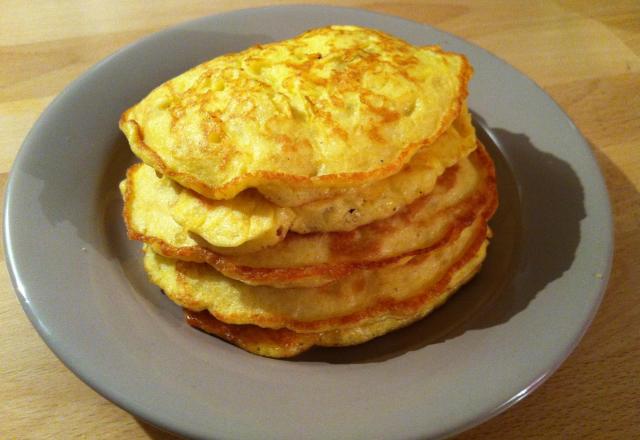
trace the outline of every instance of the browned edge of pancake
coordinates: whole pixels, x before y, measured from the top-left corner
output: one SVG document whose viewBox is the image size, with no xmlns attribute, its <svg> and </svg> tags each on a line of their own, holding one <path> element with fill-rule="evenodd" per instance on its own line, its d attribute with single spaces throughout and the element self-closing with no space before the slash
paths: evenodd
<svg viewBox="0 0 640 440">
<path fill-rule="evenodd" d="M 466 198 L 458 204 L 444 209 L 453 211 L 462 207 L 462 213 L 450 227 L 439 241 L 428 247 L 411 251 L 398 255 L 377 260 L 366 260 L 324 264 L 320 265 L 285 268 L 265 268 L 240 265 L 233 262 L 233 257 L 228 257 L 201 246 L 195 246 L 179 248 L 168 244 L 161 239 L 136 232 L 131 226 L 132 222 L 127 202 L 125 202 L 123 213 L 129 239 L 145 242 L 153 246 L 164 256 L 185 261 L 207 263 L 226 276 L 251 284 L 264 285 L 274 285 L 288 283 L 314 277 L 322 278 L 325 284 L 347 276 L 356 271 L 380 268 L 397 262 L 406 258 L 431 252 L 444 246 L 457 238 L 464 229 L 473 223 L 478 213 L 487 221 L 492 217 L 498 206 L 498 200 L 495 170 L 493 162 L 482 144 L 478 140 L 478 147 L 475 151 L 486 174 L 483 185 L 487 189 L 479 194 L 474 194 Z M 430 195 L 426 195 L 401 210 L 395 215 L 409 215 L 427 201 Z M 133 190 L 130 185 L 126 186 L 125 201 L 131 199 Z M 387 219 L 383 219 L 371 224 L 362 226 L 362 228 L 375 228 Z M 136 164 L 127 171 L 128 182 L 134 181 L 128 177 L 140 164 Z M 346 233 L 337 232 L 337 236 L 342 243 Z M 350 252 L 346 246 L 344 249 L 336 249 L 337 252 Z M 291 233 L 290 239 L 296 239 L 297 234 Z"/>
<path fill-rule="evenodd" d="M 321 333 L 315 332 L 304 333 L 284 328 L 276 329 L 264 328 L 254 324 L 229 324 L 205 310 L 196 312 L 183 308 L 186 322 L 191 326 L 216 336 L 252 353 L 273 358 L 284 358 L 296 356 L 310 349 L 315 345 L 334 346 L 343 346 L 348 344 L 323 343 Z M 483 262 L 479 263 L 457 288 L 448 291 L 447 287 L 454 275 L 458 271 L 474 258 L 485 240 L 490 234 L 485 226 L 483 234 L 478 234 L 461 258 L 453 264 L 438 282 L 423 292 L 405 300 L 399 301 L 387 300 L 360 312 L 342 317 L 334 320 L 342 323 L 346 322 L 358 324 L 361 320 L 374 316 L 380 312 L 392 311 L 396 317 L 408 319 L 384 334 L 387 334 L 407 326 L 420 319 L 441 305 L 479 271 Z M 360 344 L 380 336 L 374 334 L 366 340 L 359 340 L 348 345 Z M 428 309 L 429 302 L 433 308 Z"/>
<path fill-rule="evenodd" d="M 454 274 L 470 261 L 476 254 L 488 236 L 488 226 L 484 222 L 470 239 L 466 249 L 460 258 L 453 263 L 439 280 L 423 292 L 404 300 L 387 299 L 379 300 L 376 304 L 354 313 L 340 317 L 319 319 L 314 321 L 304 321 L 297 319 L 286 319 L 286 326 L 302 333 L 312 333 L 331 329 L 352 327 L 382 315 L 401 318 L 411 316 L 415 311 L 432 297 L 439 294 L 446 289 Z M 252 323 L 261 327 L 273 327 L 273 319 L 256 315 L 252 315 Z M 216 318 L 224 322 L 236 322 L 240 319 L 234 313 L 212 313 Z M 417 265 L 430 254 L 424 254 L 415 257 L 404 264 L 411 265 Z M 176 265 L 179 271 L 181 262 L 177 260 Z"/>
<path fill-rule="evenodd" d="M 317 338 L 315 334 L 300 334 L 288 329 L 267 329 L 249 324 L 242 325 L 225 323 L 217 319 L 207 311 L 195 312 L 183 308 L 186 322 L 191 326 L 218 337 L 252 353 L 269 357 L 282 358 L 295 356 L 309 349 L 317 343 Z"/>
</svg>

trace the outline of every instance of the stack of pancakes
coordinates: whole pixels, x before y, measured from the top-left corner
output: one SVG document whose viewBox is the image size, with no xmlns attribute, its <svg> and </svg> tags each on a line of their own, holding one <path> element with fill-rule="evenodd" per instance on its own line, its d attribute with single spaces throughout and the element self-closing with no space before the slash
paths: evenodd
<svg viewBox="0 0 640 440">
<path fill-rule="evenodd" d="M 144 242 L 144 266 L 150 278 L 170 299 L 184 308 L 188 323 L 254 353 L 272 357 L 291 357 L 314 346 L 341 346 L 359 344 L 414 322 L 438 306 L 478 271 L 485 255 L 490 233 L 487 222 L 497 207 L 495 172 L 490 158 L 477 140 L 465 102 L 472 69 L 464 57 L 432 47 L 416 47 L 381 32 L 352 26 L 335 26 L 312 30 L 290 40 L 255 47 L 208 61 L 161 85 L 123 115 L 120 124 L 135 154 L 144 162 L 132 166 L 120 186 L 125 201 L 124 216 L 130 238 Z"/>
</svg>

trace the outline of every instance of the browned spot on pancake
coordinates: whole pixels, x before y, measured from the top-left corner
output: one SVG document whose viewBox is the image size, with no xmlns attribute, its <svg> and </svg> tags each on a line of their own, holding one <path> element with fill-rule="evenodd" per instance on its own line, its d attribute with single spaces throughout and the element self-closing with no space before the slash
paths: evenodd
<svg viewBox="0 0 640 440">
<path fill-rule="evenodd" d="M 329 93 L 328 95 L 330 100 L 333 105 L 339 108 L 344 108 L 345 106 L 343 97 L 336 93 Z"/>
<path fill-rule="evenodd" d="M 222 142 L 226 135 L 224 128 L 225 125 L 220 118 L 218 113 L 214 112 L 207 112 L 209 118 L 205 119 L 202 124 L 202 129 L 210 143 L 215 144 Z"/>
<path fill-rule="evenodd" d="M 274 138 L 279 145 L 283 154 L 295 154 L 298 150 L 296 143 L 292 139 L 292 138 L 284 134 L 274 135 Z M 276 120 L 278 118 L 272 118 Z"/>
<path fill-rule="evenodd" d="M 394 225 L 392 219 L 384 219 L 369 224 L 362 227 L 367 229 L 366 231 L 372 231 L 374 236 L 382 236 L 387 235 L 393 233 L 397 229 Z M 363 228 L 363 232 L 365 231 Z"/>
<path fill-rule="evenodd" d="M 269 356 L 286 357 L 295 355 L 311 347 L 315 342 L 317 338 L 314 334 L 300 334 L 287 329 L 267 329 L 248 324 L 238 325 L 225 323 L 217 319 L 207 311 L 195 312 L 183 308 L 187 324 L 219 337 L 235 345 L 239 346 L 255 353 Z"/>
<path fill-rule="evenodd" d="M 354 292 L 361 292 L 365 289 L 366 285 L 366 280 L 362 274 L 359 274 L 353 282 L 353 288 Z"/>
<path fill-rule="evenodd" d="M 346 258 L 350 257 L 357 260 L 360 256 L 370 256 L 376 254 L 379 249 L 379 244 L 375 237 L 364 238 L 362 233 L 356 229 L 355 231 L 341 232 L 335 232 L 330 234 L 330 251 L 333 256 L 337 257 Z"/>
<path fill-rule="evenodd" d="M 307 139 L 297 140 L 294 144 L 290 145 L 292 149 L 289 151 L 285 150 L 286 153 L 296 153 L 302 151 L 307 151 L 311 150 L 312 147 L 310 143 Z"/>
<path fill-rule="evenodd" d="M 348 138 L 348 133 L 343 129 L 336 124 L 332 127 L 333 134 L 345 140 Z"/>
<path fill-rule="evenodd" d="M 447 191 L 454 187 L 457 179 L 457 175 L 459 168 L 459 164 L 456 163 L 452 166 L 446 169 L 444 173 L 439 177 L 438 181 L 438 185 L 440 185 Z"/>
<path fill-rule="evenodd" d="M 377 142 L 385 142 L 384 138 L 379 131 L 378 127 L 372 127 L 367 133 L 368 137 L 373 140 Z"/>
<path fill-rule="evenodd" d="M 172 84 L 167 84 L 167 89 L 171 97 L 170 101 L 170 105 L 168 107 L 169 113 L 171 117 L 171 129 L 175 128 L 176 125 L 179 119 L 183 117 L 185 112 L 184 107 L 176 97 L 176 93 Z"/>
<path fill-rule="evenodd" d="M 370 110 L 381 117 L 381 123 L 390 123 L 400 119 L 400 113 L 396 111 L 383 107 L 379 107 L 369 106 Z"/>
</svg>

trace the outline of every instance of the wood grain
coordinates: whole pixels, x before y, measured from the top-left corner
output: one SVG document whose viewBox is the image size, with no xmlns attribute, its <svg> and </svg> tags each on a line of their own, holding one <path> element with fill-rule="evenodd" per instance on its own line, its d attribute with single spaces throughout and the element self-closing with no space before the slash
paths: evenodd
<svg viewBox="0 0 640 440">
<path fill-rule="evenodd" d="M 640 1 L 550 1 L 523 2 L 469 1 L 332 2 L 401 16 L 429 24 L 462 37 L 493 52 L 532 78 L 562 106 L 591 144 L 606 179 L 614 208 L 616 245 L 613 274 L 604 300 L 593 324 L 576 350 L 555 374 L 528 398 L 495 418 L 460 435 L 459 439 L 532 438 L 640 438 L 640 301 L 636 298 L 640 279 L 640 231 L 638 224 L 640 213 Z M 156 1 L 89 1 L 0 1 L 0 156 L 0 188 L 5 188 L 8 172 L 25 134 L 47 104 L 75 77 L 105 56 L 145 35 L 189 19 L 228 10 L 281 2 L 251 1 Z M 169 439 L 176 438 L 139 421 L 109 402 L 76 378 L 45 346 L 22 312 L 3 264 L 0 277 L 0 439 L 92 438 L 107 439 Z"/>
</svg>

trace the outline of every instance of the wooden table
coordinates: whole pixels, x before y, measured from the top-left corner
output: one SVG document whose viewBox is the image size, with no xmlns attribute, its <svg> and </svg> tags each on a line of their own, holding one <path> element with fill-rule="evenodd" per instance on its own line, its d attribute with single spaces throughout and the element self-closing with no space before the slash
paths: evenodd
<svg viewBox="0 0 640 440">
<path fill-rule="evenodd" d="M 512 64 L 541 85 L 566 111 L 591 144 L 607 182 L 615 214 L 616 246 L 613 274 L 604 300 L 592 326 L 576 350 L 555 374 L 527 399 L 494 419 L 461 435 L 460 439 L 531 438 L 640 438 L 640 301 L 637 294 L 640 283 L 640 192 L 640 1 L 547 1 L 523 2 L 475 1 L 423 2 L 410 0 L 401 2 L 343 2 L 366 9 L 402 16 L 446 30 L 485 48 Z M 4 189 L 11 164 L 27 132 L 46 105 L 73 79 L 104 57 L 139 38 L 185 20 L 222 11 L 270 3 L 265 1 L 168 1 L 101 1 L 0 1 L 0 185 Z M 101 397 L 69 372 L 43 343 L 22 312 L 4 267 L 0 272 L 0 439 L 50 438 L 175 438 L 143 423 Z"/>
</svg>

